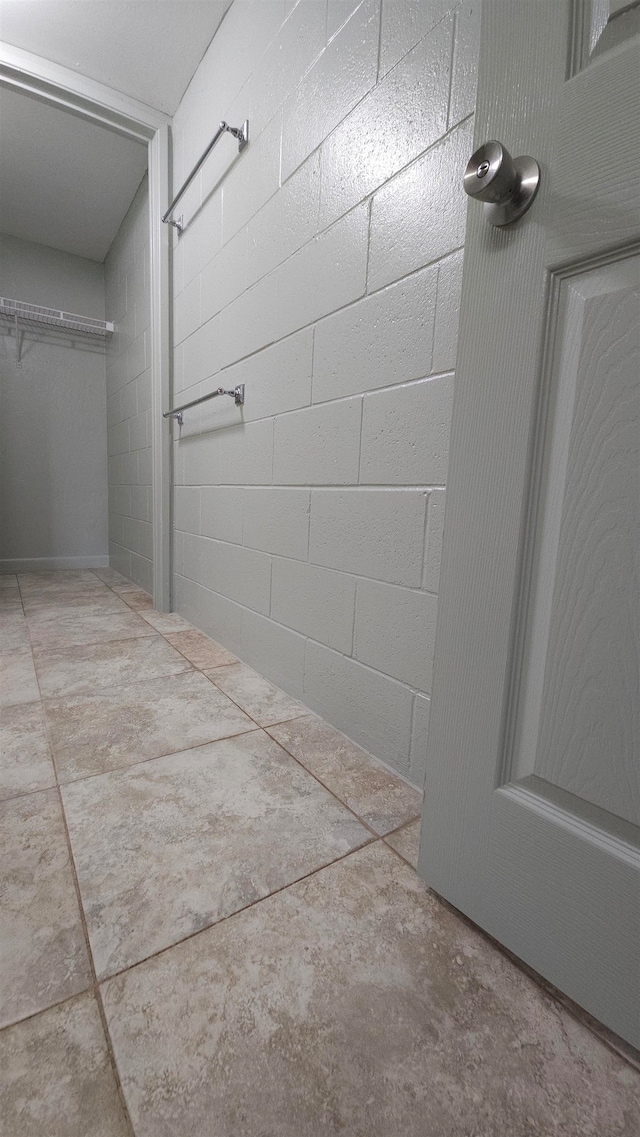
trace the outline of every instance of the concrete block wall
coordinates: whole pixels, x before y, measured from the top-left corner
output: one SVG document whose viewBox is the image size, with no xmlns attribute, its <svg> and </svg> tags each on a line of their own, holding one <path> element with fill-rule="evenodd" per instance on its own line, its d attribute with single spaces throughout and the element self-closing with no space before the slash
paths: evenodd
<svg viewBox="0 0 640 1137">
<path fill-rule="evenodd" d="M 150 291 L 149 273 L 148 184 L 145 176 L 105 260 L 106 319 L 115 321 L 116 329 L 107 347 L 106 368 L 107 399 L 109 507 L 109 548 L 110 564 L 150 593 L 153 587 L 152 515 L 151 398 L 149 359 Z"/>
<path fill-rule="evenodd" d="M 479 5 L 472 0 L 235 0 L 191 82 L 174 119 L 174 186 L 179 186 L 223 118 L 236 126 L 249 118 L 251 143 L 241 155 L 231 137 L 222 138 L 176 211 L 184 217 L 184 233 L 174 236 L 174 396 L 180 401 L 245 382 L 245 407 L 220 397 L 187 414 L 184 427 L 174 429 L 174 607 L 241 657 L 416 784 L 423 782 L 466 209 L 459 179 L 471 152 Z"/>
</svg>

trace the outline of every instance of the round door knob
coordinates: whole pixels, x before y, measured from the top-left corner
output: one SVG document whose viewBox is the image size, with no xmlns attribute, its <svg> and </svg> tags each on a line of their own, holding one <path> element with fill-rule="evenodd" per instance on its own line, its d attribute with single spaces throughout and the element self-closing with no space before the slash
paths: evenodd
<svg viewBox="0 0 640 1137">
<path fill-rule="evenodd" d="M 470 196 L 485 203 L 485 212 L 487 219 L 492 225 L 500 227 L 511 223 L 523 215 L 533 202 L 539 186 L 540 174 L 538 163 L 528 155 L 513 159 L 504 146 L 497 141 L 491 140 L 476 150 L 468 162 L 463 179 L 464 190 Z"/>
</svg>

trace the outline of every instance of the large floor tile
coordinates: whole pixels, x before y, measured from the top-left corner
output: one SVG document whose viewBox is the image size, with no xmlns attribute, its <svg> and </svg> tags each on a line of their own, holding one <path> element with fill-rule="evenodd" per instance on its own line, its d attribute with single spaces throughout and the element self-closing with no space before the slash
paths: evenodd
<svg viewBox="0 0 640 1137">
<path fill-rule="evenodd" d="M 210 669 L 237 662 L 237 658 L 216 642 L 197 630 L 167 633 L 167 639 L 196 667 L 202 670 Z"/>
<path fill-rule="evenodd" d="M 128 612 L 128 606 L 115 593 L 103 586 L 99 586 L 94 589 L 88 588 L 73 590 L 52 589 L 25 595 L 23 602 L 25 614 L 39 622 L 51 621 L 68 616 L 78 616 L 82 617 Z"/>
<path fill-rule="evenodd" d="M 0 593 L 8 594 L 9 593 L 19 593 L 19 588 L 17 578 L 17 574 L 13 573 L 0 573 Z"/>
<path fill-rule="evenodd" d="M 409 863 L 412 867 L 417 869 L 421 824 L 421 820 L 417 819 L 385 837 L 385 841 Z"/>
<path fill-rule="evenodd" d="M 23 606 L 19 591 L 5 590 L 0 590 L 0 614 L 23 614 Z"/>
<path fill-rule="evenodd" d="M 62 648 L 34 648 L 34 660 L 42 696 L 47 697 L 95 692 L 103 688 L 175 674 L 190 669 L 190 664 L 158 634 L 140 638 L 126 639 Z"/>
<path fill-rule="evenodd" d="M 99 977 L 115 973 L 231 914 L 370 840 L 370 832 L 262 731 L 258 731 L 66 786 L 62 793 L 95 965 Z"/>
<path fill-rule="evenodd" d="M 35 703 L 0 708 L 0 799 L 7 798 L 55 786 L 55 774 L 46 733 L 41 704 Z"/>
<path fill-rule="evenodd" d="M 143 619 L 149 623 L 154 629 L 163 634 L 172 633 L 183 631 L 195 631 L 194 626 L 176 613 L 172 612 L 168 613 L 161 613 L 153 609 L 143 609 L 139 611 Z"/>
<path fill-rule="evenodd" d="M 420 814 L 422 797 L 421 793 L 378 763 L 327 723 L 311 715 L 269 728 L 269 733 L 378 833 L 383 835 Z"/>
<path fill-rule="evenodd" d="M 28 626 L 23 613 L 16 608 L 12 611 L 0 611 L 0 652 L 21 649 L 30 649 L 30 643 Z"/>
<path fill-rule="evenodd" d="M 93 996 L 85 995 L 64 1003 L 0 1033 L 0 1132 L 8 1137 L 131 1137 L 131 1129 L 123 1111 L 105 1040 L 99 1013 Z"/>
<path fill-rule="evenodd" d="M 234 664 L 205 672 L 209 678 L 261 726 L 275 724 L 308 714 L 308 710 L 250 668 L 242 664 Z"/>
<path fill-rule="evenodd" d="M 109 586 L 117 595 L 124 596 L 124 594 L 133 591 L 140 591 L 140 585 L 125 578 L 120 582 L 114 582 L 109 584 Z"/>
<path fill-rule="evenodd" d="M 0 653 L 0 706 L 8 706 L 22 704 L 37 701 L 40 697 L 31 649 L 17 649 Z"/>
<path fill-rule="evenodd" d="M 53 571 L 17 573 L 18 581 L 23 595 L 48 590 L 74 590 L 86 588 L 93 589 L 100 586 L 100 581 L 96 577 L 92 570 L 51 570 Z"/>
<path fill-rule="evenodd" d="M 50 647 L 64 648 L 114 640 L 139 638 L 155 634 L 153 629 L 134 612 L 124 606 L 122 611 L 94 612 L 73 612 L 56 610 L 55 614 L 40 615 L 28 617 L 32 646 L 41 648 Z"/>
<path fill-rule="evenodd" d="M 111 588 L 116 584 L 123 584 L 130 585 L 134 588 L 137 587 L 122 574 L 110 566 L 99 568 L 95 568 L 91 570 L 95 577 L 99 580 L 105 583 Z"/>
<path fill-rule="evenodd" d="M 0 1017 L 0 1026 L 28 1016 L 87 988 L 92 980 L 69 858 L 60 804 L 57 790 L 47 790 L 0 803 Z"/>
<path fill-rule="evenodd" d="M 104 690 L 95 695 L 66 697 L 45 700 L 44 707 L 59 780 L 65 782 L 129 765 L 150 758 L 155 758 L 254 729 L 254 723 L 246 716 L 202 674 L 188 670 L 179 674 Z"/>
<path fill-rule="evenodd" d="M 182 1137 L 213 1132 L 220 1137 L 443 1137 L 631 1137 L 635 1137 L 640 1093 L 639 1076 L 554 1004 L 482 936 L 437 901 L 412 870 L 381 843 L 353 855 L 103 985 L 105 1008 L 122 1082 L 137 1137 Z"/>
<path fill-rule="evenodd" d="M 153 603 L 152 597 L 142 589 L 134 589 L 121 592 L 122 599 L 131 609 L 135 610 L 152 609 Z"/>
</svg>

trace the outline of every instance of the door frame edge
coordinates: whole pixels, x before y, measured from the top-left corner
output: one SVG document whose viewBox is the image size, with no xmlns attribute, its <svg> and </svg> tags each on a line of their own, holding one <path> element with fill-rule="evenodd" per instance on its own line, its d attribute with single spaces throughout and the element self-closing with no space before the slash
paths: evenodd
<svg viewBox="0 0 640 1137">
<path fill-rule="evenodd" d="M 169 611 L 171 604 L 171 544 L 170 540 L 171 454 L 170 426 L 162 417 L 163 406 L 168 404 L 171 374 L 170 345 L 170 246 L 168 230 L 160 222 L 168 201 L 170 148 L 169 137 L 171 120 L 169 116 L 133 98 L 44 58 L 5 43 L 0 43 L 0 84 L 130 138 L 147 143 L 148 152 L 151 322 L 149 346 L 152 399 L 152 429 L 153 604 L 158 611 Z"/>
</svg>

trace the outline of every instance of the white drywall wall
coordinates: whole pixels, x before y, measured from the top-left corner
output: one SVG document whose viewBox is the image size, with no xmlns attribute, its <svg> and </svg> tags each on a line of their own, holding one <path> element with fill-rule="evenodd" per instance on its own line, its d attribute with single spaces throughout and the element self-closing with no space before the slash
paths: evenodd
<svg viewBox="0 0 640 1137">
<path fill-rule="evenodd" d="M 115 322 L 115 332 L 108 345 L 106 366 L 109 469 L 109 549 L 111 565 L 150 593 L 153 586 L 151 496 L 152 468 L 150 422 L 151 397 L 149 363 L 149 334 L 150 312 L 148 182 L 145 175 L 105 261 L 106 318 Z"/>
<path fill-rule="evenodd" d="M 107 563 L 106 408 L 104 343 L 67 333 L 51 332 L 43 328 L 24 328 L 20 366 L 16 361 L 16 338 L 3 319 L 0 352 L 0 571 L 99 566 Z M 0 233 L 0 294 L 6 297 L 104 320 L 104 280 L 103 265 Z"/>
</svg>

